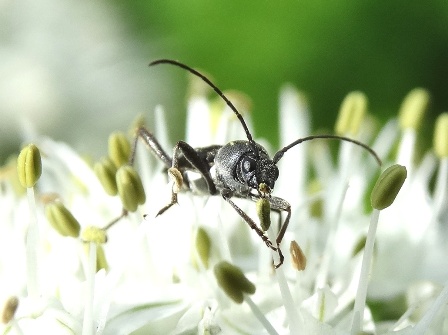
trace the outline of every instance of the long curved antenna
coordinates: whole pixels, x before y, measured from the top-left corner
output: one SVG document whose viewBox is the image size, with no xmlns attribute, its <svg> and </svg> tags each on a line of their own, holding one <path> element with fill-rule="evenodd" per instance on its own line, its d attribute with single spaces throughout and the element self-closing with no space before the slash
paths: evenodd
<svg viewBox="0 0 448 335">
<path fill-rule="evenodd" d="M 333 135 L 315 135 L 306 137 L 297 140 L 286 146 L 280 150 L 274 155 L 273 159 L 274 165 L 283 157 L 284 153 L 296 145 L 297 145 L 306 141 L 317 139 L 336 139 L 345 141 L 353 143 L 363 148 L 369 152 L 375 159 L 380 166 L 382 164 L 381 160 L 374 150 L 367 145 L 359 141 L 345 137 L 341 136 Z"/>
<path fill-rule="evenodd" d="M 239 119 L 243 127 L 245 132 L 248 139 L 254 146 L 256 148 L 251 134 L 242 116 L 231 102 L 216 85 L 215 85 L 206 77 L 197 71 L 190 67 L 184 64 L 174 60 L 168 59 L 159 59 L 151 62 L 149 65 L 150 66 L 161 64 L 169 64 L 177 66 L 186 70 L 200 78 L 210 86 L 226 103 Z"/>
</svg>

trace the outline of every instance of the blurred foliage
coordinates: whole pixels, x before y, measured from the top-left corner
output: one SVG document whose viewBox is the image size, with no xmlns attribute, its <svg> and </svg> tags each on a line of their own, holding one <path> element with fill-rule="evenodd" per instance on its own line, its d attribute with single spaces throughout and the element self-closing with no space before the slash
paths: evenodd
<svg viewBox="0 0 448 335">
<path fill-rule="evenodd" d="M 341 101 L 350 90 L 362 90 L 368 95 L 370 111 L 383 119 L 395 115 L 404 96 L 414 87 L 425 87 L 432 93 L 431 118 L 448 108 L 448 2 L 444 0 L 433 0 L 422 2 L 411 2 L 403 0 L 387 1 L 356 1 L 290 0 L 250 2 L 233 0 L 221 1 L 197 0 L 180 0 L 147 1 L 137 0 L 128 2 L 116 1 L 117 9 L 126 19 L 132 32 L 152 59 L 159 57 L 177 59 L 189 65 L 205 70 L 222 89 L 232 88 L 244 91 L 253 99 L 256 133 L 276 142 L 276 116 L 278 92 L 283 83 L 291 82 L 307 94 L 313 114 L 313 126 L 332 128 Z M 170 75 L 182 78 L 187 77 L 176 70 L 164 69 Z M 175 113 L 183 113 L 182 107 L 175 107 Z M 429 122 L 426 130 L 433 130 Z"/>
</svg>

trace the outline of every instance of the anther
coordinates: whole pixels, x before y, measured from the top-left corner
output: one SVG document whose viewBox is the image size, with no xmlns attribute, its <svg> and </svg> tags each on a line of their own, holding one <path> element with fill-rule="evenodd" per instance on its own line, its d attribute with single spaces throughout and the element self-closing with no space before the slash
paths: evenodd
<svg viewBox="0 0 448 335">
<path fill-rule="evenodd" d="M 38 180 L 41 175 L 42 171 L 41 155 L 39 150 L 34 144 L 30 144 L 22 149 L 18 157 L 17 162 L 17 168 L 19 180 L 22 186 L 26 188 L 30 188 L 34 186 Z"/>
</svg>

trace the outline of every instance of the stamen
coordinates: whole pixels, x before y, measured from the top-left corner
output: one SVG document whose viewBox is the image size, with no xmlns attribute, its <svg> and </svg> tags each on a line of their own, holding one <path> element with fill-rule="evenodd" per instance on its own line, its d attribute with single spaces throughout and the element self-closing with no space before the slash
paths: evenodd
<svg viewBox="0 0 448 335">
<path fill-rule="evenodd" d="M 86 242 L 90 242 L 98 244 L 102 244 L 107 242 L 107 235 L 105 230 L 94 226 L 89 226 L 85 228 L 84 228 L 81 234 L 81 239 Z"/>
<path fill-rule="evenodd" d="M 440 163 L 437 176 L 434 194 L 433 209 L 433 220 L 438 219 L 439 216 L 443 211 L 446 206 L 448 195 L 448 113 L 444 113 L 437 117 L 434 135 L 434 150 L 436 154 L 440 159 Z"/>
<path fill-rule="evenodd" d="M 16 296 L 12 296 L 7 299 L 4 305 L 2 315 L 2 323 L 6 324 L 13 320 L 15 314 L 17 310 L 19 302 L 19 300 Z"/>
<path fill-rule="evenodd" d="M 296 309 L 295 304 L 286 279 L 283 266 L 276 269 L 275 272 L 286 313 L 289 323 L 290 334 L 300 334 L 303 327 L 303 319 L 300 310 Z M 267 230 L 267 235 L 271 241 L 275 241 L 276 237 L 274 232 L 272 226 Z M 273 257 L 275 265 L 279 263 L 279 256 L 277 252 L 271 249 L 271 253 Z"/>
<path fill-rule="evenodd" d="M 113 196 L 117 195 L 118 192 L 116 180 L 115 176 L 116 176 L 117 169 L 113 161 L 108 157 L 104 157 L 94 165 L 94 171 L 102 185 L 107 194 Z"/>
<path fill-rule="evenodd" d="M 214 269 L 214 273 L 218 284 L 228 297 L 232 299 L 235 303 L 241 304 L 244 299 L 243 294 L 254 294 L 256 289 L 254 284 L 247 279 L 241 269 L 225 261 L 223 261 L 215 265 Z"/>
<path fill-rule="evenodd" d="M 420 88 L 416 88 L 409 92 L 405 98 L 400 108 L 399 115 L 399 121 L 401 129 L 406 129 L 411 128 L 417 130 L 420 126 L 425 112 L 428 106 L 430 97 L 428 92 L 424 89 Z"/>
<path fill-rule="evenodd" d="M 411 166 L 413 163 L 413 158 L 416 139 L 416 133 L 420 126 L 429 102 L 429 95 L 426 90 L 417 88 L 411 91 L 405 98 L 400 109 L 399 119 L 399 123 L 402 130 L 402 136 L 397 158 L 397 163 L 406 166 L 408 169 L 408 173 L 411 174 Z"/>
<path fill-rule="evenodd" d="M 30 220 L 27 232 L 26 241 L 27 271 L 27 286 L 29 297 L 37 297 L 39 293 L 38 265 L 40 236 L 37 217 L 36 201 L 34 191 L 34 186 L 42 174 L 42 167 L 40 151 L 34 144 L 31 144 L 21 150 L 17 160 L 17 168 L 19 180 L 23 187 L 27 188 L 27 196 L 30 214 Z"/>
<path fill-rule="evenodd" d="M 306 267 L 307 260 L 305 255 L 300 247 L 297 242 L 293 240 L 290 245 L 290 252 L 291 256 L 292 264 L 295 269 L 299 271 L 303 271 Z"/>
<path fill-rule="evenodd" d="M 379 178 L 376 183 L 372 191 L 371 196 L 371 203 L 372 207 L 378 210 L 384 209 L 388 207 L 393 203 L 407 176 L 407 171 L 405 167 L 397 164 L 391 166 L 384 171 Z"/>
<path fill-rule="evenodd" d="M 355 91 L 348 94 L 343 101 L 340 109 L 337 121 L 336 120 L 335 130 L 337 134 L 342 136 L 347 135 L 356 135 L 359 131 L 362 122 L 367 109 L 367 98 L 363 92 Z"/>
<path fill-rule="evenodd" d="M 130 157 L 131 151 L 131 146 L 126 136 L 123 132 L 114 132 L 109 136 L 108 143 L 108 150 L 110 159 L 112 160 L 117 168 L 121 167 L 123 165 L 128 163 Z"/>
<path fill-rule="evenodd" d="M 256 205 L 257 214 L 259 218 L 260 222 L 260 225 L 263 231 L 267 231 L 269 228 L 271 223 L 270 216 L 271 209 L 270 204 L 268 199 L 264 198 L 261 198 L 257 200 Z"/>
<path fill-rule="evenodd" d="M 80 232 L 80 224 L 68 209 L 59 201 L 55 201 L 50 203 L 46 205 L 45 210 L 45 214 L 48 220 L 51 225 L 57 232 L 63 236 L 78 237 Z"/>
<path fill-rule="evenodd" d="M 93 314 L 94 290 L 95 284 L 95 277 L 97 266 L 97 244 L 92 242 L 88 243 L 89 249 L 88 257 L 86 265 L 86 289 L 84 313 L 82 335 L 94 335 Z"/>
<path fill-rule="evenodd" d="M 18 157 L 17 162 L 17 168 L 19 180 L 23 187 L 30 188 L 34 186 L 40 177 L 42 173 L 42 168 L 41 157 L 39 149 L 33 144 L 30 144 L 23 149 L 22 149 Z"/>
<path fill-rule="evenodd" d="M 434 142 L 434 150 L 437 155 L 440 159 L 448 157 L 448 113 L 443 113 L 437 118 L 435 126 L 434 137 L 433 144 Z"/>
<path fill-rule="evenodd" d="M 359 283 L 354 306 L 351 334 L 354 335 L 359 333 L 362 329 L 362 325 L 364 317 L 364 311 L 367 293 L 369 274 L 373 255 L 376 232 L 379 218 L 380 210 L 387 208 L 393 203 L 406 178 L 406 168 L 399 165 L 393 165 L 383 172 L 377 181 L 371 195 L 371 202 L 374 209 L 372 213 L 369 227 L 365 244 L 361 268 Z"/>
<path fill-rule="evenodd" d="M 195 248 L 197 257 L 194 257 L 193 260 L 195 263 L 197 260 L 198 257 L 200 261 L 205 268 L 208 269 L 209 265 L 209 261 L 211 249 L 211 240 L 208 234 L 204 228 L 200 227 L 199 227 L 196 234 L 195 241 Z"/>
<path fill-rule="evenodd" d="M 127 211 L 131 212 L 135 212 L 138 206 L 145 203 L 146 197 L 144 189 L 140 178 L 138 174 L 133 167 L 126 165 L 119 168 L 116 175 L 116 181 L 119 195 L 122 202 L 123 206 Z"/>
</svg>

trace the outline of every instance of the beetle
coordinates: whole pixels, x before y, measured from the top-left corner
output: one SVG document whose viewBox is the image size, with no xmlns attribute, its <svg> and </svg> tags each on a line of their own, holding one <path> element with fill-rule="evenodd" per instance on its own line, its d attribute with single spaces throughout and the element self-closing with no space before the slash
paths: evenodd
<svg viewBox="0 0 448 335">
<path fill-rule="evenodd" d="M 168 64 L 181 68 L 200 78 L 214 90 L 225 102 L 235 114 L 239 120 L 245 132 L 247 140 L 235 140 L 223 145 L 214 145 L 198 148 L 194 148 L 184 141 L 178 141 L 174 148 L 172 157 L 164 150 L 154 135 L 141 125 L 137 130 L 132 149 L 129 164 L 133 164 L 135 157 L 138 140 L 141 139 L 155 156 L 163 162 L 169 174 L 174 180 L 170 202 L 159 211 L 156 216 L 161 215 L 172 206 L 177 203 L 177 196 L 180 191 L 191 191 L 197 193 L 204 193 L 210 196 L 220 195 L 260 237 L 268 247 L 278 253 L 279 261 L 275 268 L 281 267 L 284 260 L 280 245 L 287 229 L 291 216 L 291 206 L 285 199 L 271 195 L 279 175 L 277 164 L 288 150 L 303 142 L 316 139 L 336 139 L 350 142 L 367 150 L 377 161 L 381 166 L 381 161 L 375 152 L 367 145 L 356 140 L 341 136 L 333 135 L 316 135 L 300 138 L 279 150 L 271 160 L 265 148 L 255 142 L 244 119 L 233 104 L 223 93 L 220 89 L 201 73 L 190 67 L 177 61 L 168 59 L 160 59 L 150 62 L 149 66 Z M 271 210 L 280 213 L 280 226 L 274 244 L 257 225 L 254 220 L 232 201 L 232 198 L 248 199 L 255 202 L 261 199 L 267 199 Z M 190 180 L 187 173 L 191 171 L 199 173 L 200 179 L 196 181 Z M 281 223 L 281 212 L 286 212 L 285 222 Z"/>
</svg>

